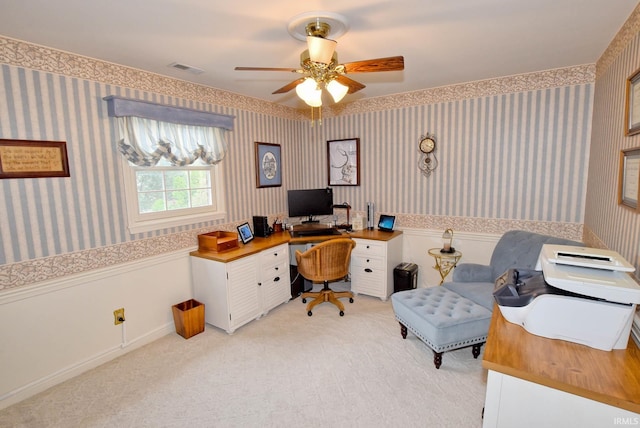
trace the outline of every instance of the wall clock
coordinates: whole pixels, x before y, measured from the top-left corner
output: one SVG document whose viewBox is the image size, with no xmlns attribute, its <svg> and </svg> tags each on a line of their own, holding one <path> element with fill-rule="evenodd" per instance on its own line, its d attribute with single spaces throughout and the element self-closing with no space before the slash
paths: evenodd
<svg viewBox="0 0 640 428">
<path fill-rule="evenodd" d="M 433 134 L 428 133 L 420 137 L 418 146 L 420 154 L 420 157 L 418 163 L 418 167 L 423 175 L 427 177 L 437 168 L 438 162 L 435 155 L 436 147 L 436 140 Z"/>
<path fill-rule="evenodd" d="M 433 137 L 427 136 L 429 137 L 425 137 L 420 140 L 419 147 L 420 151 L 426 154 L 431 153 L 435 148 L 436 143 Z"/>
</svg>

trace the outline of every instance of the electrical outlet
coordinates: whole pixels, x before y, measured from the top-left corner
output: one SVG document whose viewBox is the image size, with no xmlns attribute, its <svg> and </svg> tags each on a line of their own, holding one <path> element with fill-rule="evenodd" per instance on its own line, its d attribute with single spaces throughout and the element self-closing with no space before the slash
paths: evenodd
<svg viewBox="0 0 640 428">
<path fill-rule="evenodd" d="M 124 308 L 120 308 L 113 311 L 114 317 L 114 325 L 118 325 L 123 323 L 125 321 Z"/>
</svg>

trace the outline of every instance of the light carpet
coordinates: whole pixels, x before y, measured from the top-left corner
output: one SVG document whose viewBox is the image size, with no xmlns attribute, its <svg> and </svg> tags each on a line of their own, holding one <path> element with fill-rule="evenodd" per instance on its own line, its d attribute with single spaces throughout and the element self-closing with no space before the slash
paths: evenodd
<svg viewBox="0 0 640 428">
<path fill-rule="evenodd" d="M 306 427 L 481 427 L 486 384 L 486 371 L 481 368 L 482 355 L 474 360 L 470 348 L 445 353 L 440 370 L 434 368 L 432 351 L 410 333 L 404 341 L 389 301 L 358 295 L 353 304 L 345 303 L 345 317 L 339 317 L 337 307 L 327 303 L 317 306 L 309 318 L 299 298 L 279 306 L 263 317 L 240 328 L 232 335 L 207 324 L 205 332 L 186 340 L 176 334 L 169 335 L 10 407 L 0 411 L 0 426 L 7 427 Z"/>
</svg>

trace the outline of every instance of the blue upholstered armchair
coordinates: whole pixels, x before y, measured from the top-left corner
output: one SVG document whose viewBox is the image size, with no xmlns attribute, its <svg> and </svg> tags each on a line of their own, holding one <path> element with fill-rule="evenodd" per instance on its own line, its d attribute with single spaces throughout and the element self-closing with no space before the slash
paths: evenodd
<svg viewBox="0 0 640 428">
<path fill-rule="evenodd" d="M 493 291 L 495 280 L 507 270 L 511 268 L 534 269 L 543 244 L 569 245 L 584 246 L 582 243 L 565 239 L 518 230 L 506 232 L 499 240 L 492 254 L 489 266 L 471 263 L 460 263 L 453 271 L 452 282 L 445 282 L 442 286 L 492 311 L 494 302 Z"/>
</svg>

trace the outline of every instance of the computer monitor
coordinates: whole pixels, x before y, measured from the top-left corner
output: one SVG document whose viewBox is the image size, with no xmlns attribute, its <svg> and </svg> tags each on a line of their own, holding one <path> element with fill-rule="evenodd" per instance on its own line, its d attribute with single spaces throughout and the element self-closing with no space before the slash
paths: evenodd
<svg viewBox="0 0 640 428">
<path fill-rule="evenodd" d="M 333 215 L 333 192 L 331 188 L 326 188 L 322 189 L 288 190 L 288 217 L 307 217 L 307 220 L 304 220 L 303 223 L 314 222 L 318 222 L 313 216 L 328 215 Z"/>
</svg>

